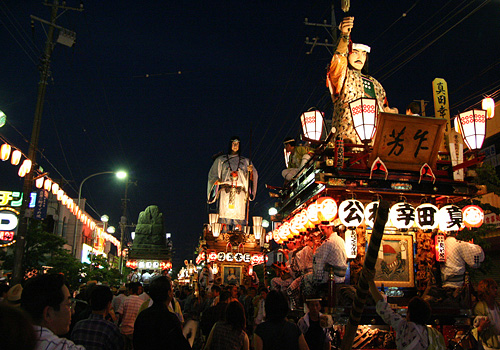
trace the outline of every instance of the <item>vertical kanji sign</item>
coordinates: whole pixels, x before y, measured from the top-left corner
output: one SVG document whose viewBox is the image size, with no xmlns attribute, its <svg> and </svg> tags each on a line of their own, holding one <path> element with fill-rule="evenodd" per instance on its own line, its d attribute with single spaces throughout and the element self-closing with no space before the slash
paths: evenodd
<svg viewBox="0 0 500 350">
<path fill-rule="evenodd" d="M 444 139 L 444 146 L 447 151 L 449 151 L 449 134 L 451 130 L 450 114 L 448 93 L 447 84 L 445 80 L 441 78 L 435 78 L 432 83 L 433 89 L 435 116 L 438 118 L 442 118 L 446 120 L 445 134 Z"/>
</svg>

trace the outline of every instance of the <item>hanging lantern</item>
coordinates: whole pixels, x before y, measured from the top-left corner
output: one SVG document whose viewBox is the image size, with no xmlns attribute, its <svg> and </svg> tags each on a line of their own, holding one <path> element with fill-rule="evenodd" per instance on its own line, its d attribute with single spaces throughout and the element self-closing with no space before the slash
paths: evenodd
<svg viewBox="0 0 500 350">
<path fill-rule="evenodd" d="M 393 226 L 399 229 L 407 229 L 413 226 L 415 218 L 415 208 L 408 203 L 404 202 L 399 202 L 401 203 L 397 203 L 390 208 L 389 217 L 391 221 Z"/>
<path fill-rule="evenodd" d="M 263 218 L 259 216 L 254 216 L 252 217 L 253 221 L 253 225 L 254 227 L 258 227 L 262 226 L 262 224 Z"/>
<path fill-rule="evenodd" d="M 345 248 L 347 256 L 347 258 L 352 259 L 356 258 L 357 254 L 357 234 L 355 230 L 347 230 L 345 233 Z"/>
<path fill-rule="evenodd" d="M 210 213 L 209 216 L 209 224 L 211 225 L 218 222 L 219 216 L 219 214 L 214 213 Z"/>
<path fill-rule="evenodd" d="M 318 213 L 318 219 L 321 221 L 330 221 L 334 220 L 337 214 L 338 210 L 337 204 L 333 198 L 329 197 L 320 197 L 316 202 Z"/>
<path fill-rule="evenodd" d="M 44 181 L 44 177 L 39 177 L 39 178 L 35 180 L 35 184 L 36 188 L 40 188 L 39 189 L 43 187 Z"/>
<path fill-rule="evenodd" d="M 323 126 L 323 113 L 318 110 L 311 110 L 303 113 L 300 118 L 302 126 L 302 130 L 304 138 L 311 141 L 319 141 L 321 138 Z"/>
<path fill-rule="evenodd" d="M 218 264 L 214 263 L 212 269 L 212 271 L 214 275 L 218 274 L 219 270 L 217 265 Z"/>
<path fill-rule="evenodd" d="M 363 221 L 364 217 L 364 209 L 363 205 L 360 201 L 353 199 L 349 199 L 351 200 L 346 200 L 341 203 L 339 207 L 339 218 L 342 224 L 348 227 L 356 227 L 360 225 Z"/>
<path fill-rule="evenodd" d="M 57 192 L 57 199 L 58 201 L 62 201 L 64 194 L 65 194 L 63 190 L 61 189 L 60 188 Z"/>
<path fill-rule="evenodd" d="M 54 195 L 58 195 L 57 194 L 59 190 L 59 186 L 58 184 L 54 182 L 52 185 L 52 192 Z"/>
<path fill-rule="evenodd" d="M 11 152 L 11 146 L 8 144 L 6 143 L 2 145 L 0 149 L 0 159 L 3 161 L 7 161 L 5 160 L 9 159 Z"/>
<path fill-rule="evenodd" d="M 46 179 L 45 180 L 44 185 L 44 189 L 48 191 L 50 191 L 52 186 L 52 181 L 48 178 Z"/>
<path fill-rule="evenodd" d="M 215 251 L 211 251 L 208 255 L 208 259 L 210 263 L 211 262 L 216 261 L 217 257 L 217 253 Z"/>
<path fill-rule="evenodd" d="M 484 141 L 485 136 L 486 132 L 486 111 L 484 110 L 473 109 L 459 114 L 458 120 L 462 136 L 468 148 L 472 150 L 480 149 Z"/>
<path fill-rule="evenodd" d="M 30 159 L 25 159 L 19 169 L 18 174 L 21 177 L 23 177 L 30 172 L 32 167 L 32 163 Z"/>
<path fill-rule="evenodd" d="M 436 235 L 435 238 L 436 261 L 441 262 L 445 262 L 446 260 L 445 241 L 445 236 L 443 235 Z"/>
<path fill-rule="evenodd" d="M 93 221 L 90 221 L 90 225 L 89 225 L 92 231 L 93 230 L 94 230 L 96 225 L 97 224 Z"/>
<path fill-rule="evenodd" d="M 307 217 L 309 221 L 313 224 L 318 224 L 322 221 L 318 218 L 318 206 L 315 201 L 307 207 L 306 212 Z"/>
<path fill-rule="evenodd" d="M 487 97 L 482 100 L 482 109 L 487 111 L 486 115 L 487 119 L 491 119 L 494 117 L 495 111 L 495 103 L 492 97 Z"/>
<path fill-rule="evenodd" d="M 12 152 L 11 160 L 11 164 L 15 166 L 17 166 L 20 162 L 22 155 L 22 153 L 18 150 L 17 149 Z"/>
<path fill-rule="evenodd" d="M 462 209 L 463 217 L 463 219 L 465 226 L 469 228 L 474 227 L 476 228 L 481 226 L 483 224 L 484 220 L 484 213 L 482 209 L 482 208 L 476 205 L 468 205 Z"/>
<path fill-rule="evenodd" d="M 219 237 L 222 228 L 222 224 L 216 222 L 211 225 L 212 231 L 212 233 L 215 238 Z"/>
<path fill-rule="evenodd" d="M 455 205 L 446 205 L 439 209 L 438 213 L 438 217 L 439 229 L 444 232 L 451 231 L 456 231 L 460 230 L 464 228 L 462 213 L 461 209 Z"/>
<path fill-rule="evenodd" d="M 64 193 L 63 192 L 62 201 L 61 199 L 62 204 L 66 206 L 68 202 L 68 198 L 69 199 L 67 195 Z"/>
<path fill-rule="evenodd" d="M 370 227 L 373 227 L 374 225 L 375 216 L 378 209 L 379 203 L 379 201 L 375 201 L 370 203 L 365 207 L 364 212 L 365 224 Z"/>
<path fill-rule="evenodd" d="M 253 266 L 251 265 L 249 265 L 248 271 L 248 275 L 251 276 L 253 275 Z"/>
<path fill-rule="evenodd" d="M 350 108 L 352 117 L 353 125 L 358 136 L 362 141 L 368 141 L 372 139 L 375 133 L 378 116 L 378 108 L 376 99 L 366 98 L 361 98 L 349 103 Z"/>
<path fill-rule="evenodd" d="M 418 206 L 415 210 L 415 221 L 418 228 L 425 230 L 432 230 L 438 227 L 437 214 L 439 210 L 436 206 L 430 203 L 425 203 Z"/>
</svg>

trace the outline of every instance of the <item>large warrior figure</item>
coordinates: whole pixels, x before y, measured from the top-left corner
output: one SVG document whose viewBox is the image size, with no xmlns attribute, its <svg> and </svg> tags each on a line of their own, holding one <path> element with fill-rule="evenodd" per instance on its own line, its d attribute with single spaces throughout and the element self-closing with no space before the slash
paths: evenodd
<svg viewBox="0 0 500 350">
<path fill-rule="evenodd" d="M 376 98 L 379 110 L 394 113 L 398 113 L 397 109 L 393 109 L 389 108 L 385 91 L 381 84 L 375 79 L 368 75 L 367 69 L 368 63 L 368 54 L 371 50 L 369 46 L 361 44 L 352 43 L 350 40 L 350 32 L 353 27 L 354 17 L 345 17 L 339 26 L 341 33 L 337 48 L 332 58 L 327 76 L 327 85 L 330 91 L 334 106 L 333 121 L 332 125 L 337 130 L 337 134 L 341 136 L 346 142 L 361 143 L 355 131 L 352 120 L 349 103 L 359 98 L 364 97 Z"/>
<path fill-rule="evenodd" d="M 207 191 L 208 203 L 214 203 L 218 197 L 219 218 L 219 222 L 231 225 L 246 225 L 246 213 L 247 201 L 255 198 L 258 176 L 257 171 L 253 166 L 248 158 L 240 156 L 240 139 L 237 137 L 232 137 L 230 141 L 229 150 L 228 154 L 222 155 L 216 158 L 208 174 L 208 186 Z"/>
</svg>

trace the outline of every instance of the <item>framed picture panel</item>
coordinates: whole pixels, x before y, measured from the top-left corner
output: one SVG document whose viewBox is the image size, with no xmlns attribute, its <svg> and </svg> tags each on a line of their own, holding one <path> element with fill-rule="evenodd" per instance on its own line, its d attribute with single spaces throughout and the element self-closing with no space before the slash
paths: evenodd
<svg viewBox="0 0 500 350">
<path fill-rule="evenodd" d="M 414 287 L 413 239 L 413 235 L 398 235 L 384 234 L 381 243 L 376 264 L 376 271 L 374 279 L 377 286 L 379 287 L 383 284 L 386 287 Z"/>
<path fill-rule="evenodd" d="M 222 273 L 223 281 L 222 279 L 223 284 L 227 285 L 228 284 L 234 284 L 239 286 L 241 283 L 242 266 L 238 265 L 224 265 L 223 268 Z"/>
</svg>

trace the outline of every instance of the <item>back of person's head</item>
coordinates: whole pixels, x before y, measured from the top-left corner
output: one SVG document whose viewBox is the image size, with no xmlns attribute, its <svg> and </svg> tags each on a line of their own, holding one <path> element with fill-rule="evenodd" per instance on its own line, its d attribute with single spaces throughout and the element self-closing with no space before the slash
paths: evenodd
<svg viewBox="0 0 500 350">
<path fill-rule="evenodd" d="M 219 298 L 219 302 L 221 303 L 228 302 L 226 301 L 230 298 L 231 294 L 229 291 L 225 290 L 221 292 Z"/>
<path fill-rule="evenodd" d="M 286 137 L 283 142 L 284 145 L 287 145 L 288 144 L 292 146 L 293 147 L 294 147 L 296 142 L 294 138 L 292 137 Z"/>
<path fill-rule="evenodd" d="M 113 294 L 108 286 L 98 285 L 93 288 L 90 298 L 90 306 L 93 311 L 100 311 L 104 310 L 113 299 Z"/>
<path fill-rule="evenodd" d="M 227 323 L 231 325 L 233 329 L 244 330 L 246 327 L 246 323 L 245 312 L 241 303 L 237 301 L 232 301 L 234 302 L 229 303 L 226 309 L 225 314 L 225 318 Z"/>
<path fill-rule="evenodd" d="M 214 285 L 211 287 L 211 291 L 213 292 L 215 291 L 219 293 L 220 295 L 221 290 L 220 286 L 216 285 Z"/>
<path fill-rule="evenodd" d="M 490 278 L 488 278 L 481 280 L 478 284 L 477 290 L 478 294 L 478 299 L 484 302 L 485 298 L 485 297 L 488 293 L 489 289 L 492 287 L 497 286 L 497 284 L 494 280 Z"/>
<path fill-rule="evenodd" d="M 267 293 L 269 292 L 267 288 L 268 287 L 259 287 L 258 291 L 259 293 L 260 294 L 264 292 Z"/>
<path fill-rule="evenodd" d="M 417 296 L 411 299 L 408 306 L 409 317 L 409 321 L 422 325 L 426 325 L 429 320 L 431 316 L 431 308 L 428 302 Z"/>
<path fill-rule="evenodd" d="M 37 323 L 42 321 L 45 307 L 50 306 L 56 311 L 60 311 L 60 305 L 64 299 L 62 288 L 65 284 L 64 276 L 61 274 L 49 274 L 45 275 L 39 275 L 28 280 L 23 290 L 21 300 L 21 307 L 31 316 L 33 321 Z"/>
<path fill-rule="evenodd" d="M 287 315 L 289 310 L 288 305 L 286 298 L 284 294 L 275 290 L 273 290 L 268 293 L 266 298 L 265 303 L 266 320 L 273 322 L 282 321 Z"/>
<path fill-rule="evenodd" d="M 23 311 L 18 308 L 13 307 L 6 304 L 0 303 L 0 328 L 1 350 L 30 350 L 35 349 L 37 341 L 33 326 L 30 321 L 29 317 Z"/>
<path fill-rule="evenodd" d="M 166 276 L 159 276 L 151 282 L 149 290 L 149 294 L 154 303 L 163 303 L 169 299 L 169 293 L 172 289 L 171 280 Z"/>
<path fill-rule="evenodd" d="M 408 109 L 411 113 L 412 114 L 420 114 L 421 112 L 421 108 L 419 103 L 415 101 L 409 103 L 407 107 L 407 111 Z"/>
<path fill-rule="evenodd" d="M 134 294 L 137 295 L 139 291 L 140 283 L 138 282 L 132 282 L 129 284 L 129 288 L 130 294 Z"/>
</svg>

